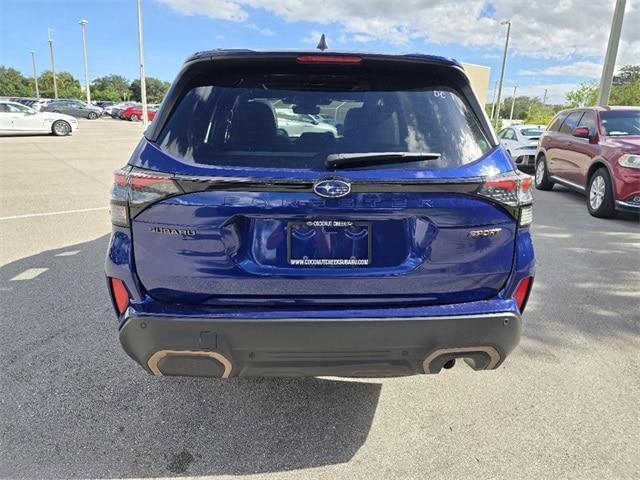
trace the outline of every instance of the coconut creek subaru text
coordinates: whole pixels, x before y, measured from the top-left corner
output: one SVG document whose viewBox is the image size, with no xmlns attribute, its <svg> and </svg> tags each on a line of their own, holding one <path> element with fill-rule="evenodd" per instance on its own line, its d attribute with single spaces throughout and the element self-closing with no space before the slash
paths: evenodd
<svg viewBox="0 0 640 480">
<path fill-rule="evenodd" d="M 454 60 L 432 56 L 218 50 L 197 53 L 187 60 L 127 165 L 115 172 L 110 211 L 113 228 L 105 265 L 108 286 L 118 320 L 120 342 L 126 352 L 150 374 L 216 377 L 253 376 L 311 376 L 378 377 L 440 372 L 462 357 L 475 371 L 498 368 L 520 340 L 522 317 L 534 279 L 534 255 L 529 228 L 532 220 L 531 177 L 519 173 L 494 133 L 462 67 Z"/>
</svg>

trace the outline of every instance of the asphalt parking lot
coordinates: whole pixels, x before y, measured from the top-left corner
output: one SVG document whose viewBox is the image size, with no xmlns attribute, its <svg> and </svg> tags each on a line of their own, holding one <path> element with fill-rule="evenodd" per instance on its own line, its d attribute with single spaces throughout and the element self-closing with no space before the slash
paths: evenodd
<svg viewBox="0 0 640 480">
<path fill-rule="evenodd" d="M 359 381 L 335 379 L 236 379 L 227 381 L 149 376 L 121 351 L 102 269 L 110 228 L 106 206 L 113 170 L 124 164 L 142 132 L 141 124 L 103 119 L 81 122 L 79 133 L 71 137 L 1 137 L 0 283 L 2 332 L 0 347 L 0 479 L 62 478 L 66 479 L 160 477 L 231 478 L 239 475 L 273 479 L 462 479 L 515 478 L 638 479 L 640 475 L 640 228 L 632 216 L 603 221 L 589 216 L 583 197 L 562 188 L 536 193 L 534 237 L 538 261 L 536 282 L 525 317 L 522 343 L 498 371 L 475 373 L 463 364 L 435 376 Z"/>
</svg>

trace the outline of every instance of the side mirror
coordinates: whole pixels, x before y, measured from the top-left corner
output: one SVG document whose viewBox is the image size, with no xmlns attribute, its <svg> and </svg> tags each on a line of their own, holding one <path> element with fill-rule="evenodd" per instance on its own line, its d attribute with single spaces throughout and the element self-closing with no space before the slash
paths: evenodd
<svg viewBox="0 0 640 480">
<path fill-rule="evenodd" d="M 572 136 L 580 138 L 590 139 L 591 136 L 587 127 L 577 127 L 572 130 Z"/>
</svg>

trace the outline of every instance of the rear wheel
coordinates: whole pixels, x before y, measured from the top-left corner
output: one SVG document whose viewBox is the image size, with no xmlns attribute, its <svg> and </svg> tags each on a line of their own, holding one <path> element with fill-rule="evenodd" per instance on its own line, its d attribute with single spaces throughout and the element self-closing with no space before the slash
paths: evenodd
<svg viewBox="0 0 640 480">
<path fill-rule="evenodd" d="M 589 212 L 592 216 L 603 218 L 611 218 L 616 215 L 613 189 L 610 177 L 606 168 L 599 168 L 592 176 L 589 181 L 587 204 Z"/>
<path fill-rule="evenodd" d="M 544 155 L 540 155 L 537 161 L 535 171 L 535 183 L 536 189 L 541 190 L 549 191 L 553 188 L 554 183 L 549 180 L 548 175 L 548 171 L 546 163 L 546 158 Z"/>
<path fill-rule="evenodd" d="M 66 136 L 71 133 L 71 127 L 69 123 L 63 120 L 56 120 L 52 125 L 52 133 L 56 136 Z"/>
<path fill-rule="evenodd" d="M 132 114 L 129 119 L 132 121 L 136 122 L 140 120 L 140 117 L 138 115 L 134 114 Z"/>
<path fill-rule="evenodd" d="M 97 113 L 92 111 L 93 112 L 89 112 L 87 118 L 90 120 L 94 120 L 98 118 L 98 117 Z"/>
</svg>

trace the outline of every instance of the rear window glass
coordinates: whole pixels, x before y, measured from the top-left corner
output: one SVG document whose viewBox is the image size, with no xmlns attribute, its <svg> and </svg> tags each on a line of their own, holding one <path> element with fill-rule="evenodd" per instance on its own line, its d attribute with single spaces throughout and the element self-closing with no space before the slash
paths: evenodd
<svg viewBox="0 0 640 480">
<path fill-rule="evenodd" d="M 580 111 L 578 112 L 574 112 L 569 115 L 568 116 L 560 128 L 560 133 L 571 134 L 573 129 L 577 127 L 580 119 L 584 113 Z"/>
<path fill-rule="evenodd" d="M 547 128 L 548 131 L 559 131 L 560 126 L 566 115 L 561 113 L 556 116 L 551 123 Z"/>
<path fill-rule="evenodd" d="M 369 167 L 363 168 L 444 168 L 462 165 L 480 158 L 490 147 L 474 115 L 466 103 L 456 92 L 443 88 L 426 88 L 406 90 L 362 91 L 332 89 L 324 85 L 316 90 L 308 84 L 299 88 L 275 89 L 265 85 L 254 87 L 198 86 L 188 91 L 174 109 L 158 138 L 159 147 L 171 155 L 194 163 L 224 166 L 326 170 L 324 162 L 328 154 L 343 153 L 399 152 L 428 152 L 441 154 L 439 159 L 413 162 L 409 164 Z"/>
<path fill-rule="evenodd" d="M 540 129 L 529 128 L 527 129 L 523 129 L 521 130 L 521 134 L 526 137 L 538 137 L 542 135 L 543 131 Z"/>
</svg>

